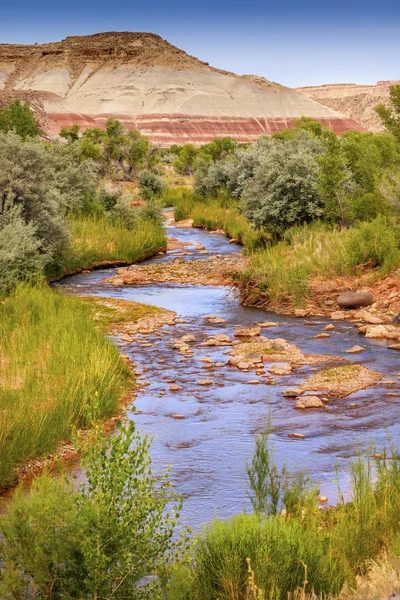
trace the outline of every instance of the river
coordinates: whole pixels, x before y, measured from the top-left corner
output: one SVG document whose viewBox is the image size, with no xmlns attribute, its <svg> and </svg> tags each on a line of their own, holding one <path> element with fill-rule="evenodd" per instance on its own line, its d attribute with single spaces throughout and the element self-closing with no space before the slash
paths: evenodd
<svg viewBox="0 0 400 600">
<path fill-rule="evenodd" d="M 253 451 L 255 434 L 262 429 L 271 412 L 276 459 L 279 465 L 286 464 L 290 471 L 306 470 L 321 483 L 321 492 L 334 502 L 336 492 L 333 482 L 335 461 L 338 461 L 341 482 L 345 490 L 348 486 L 346 471 L 347 459 L 374 442 L 378 447 L 386 443 L 388 434 L 396 441 L 400 438 L 399 397 L 386 394 L 400 392 L 399 355 L 386 347 L 387 342 L 361 338 L 353 323 L 335 322 L 336 328 L 327 339 L 314 338 L 330 320 L 323 318 L 311 318 L 306 325 L 303 319 L 277 315 L 260 309 L 242 307 L 229 288 L 164 283 L 115 287 L 102 281 L 116 271 L 109 269 L 67 277 L 56 285 L 69 293 L 127 299 L 175 311 L 183 322 L 169 328 L 164 335 L 150 335 L 141 341 L 151 342 L 151 347 L 141 347 L 138 341 L 124 347 L 123 351 L 134 359 L 142 375 L 137 380 L 151 383 L 138 392 L 135 402 L 137 412 L 128 411 L 129 417 L 135 419 L 138 428 L 154 437 L 151 453 L 156 469 L 171 465 L 171 476 L 176 490 L 184 495 L 183 520 L 195 528 L 216 516 L 224 518 L 249 508 L 246 487 L 245 466 Z M 302 367 L 289 376 L 276 377 L 274 385 L 251 385 L 247 383 L 253 376 L 226 365 L 208 372 L 200 358 L 210 354 L 214 362 L 227 362 L 226 348 L 205 348 L 197 345 L 213 333 L 226 333 L 232 337 L 234 328 L 263 321 L 276 321 L 278 326 L 262 332 L 269 337 L 284 338 L 308 353 L 331 354 L 362 364 L 385 375 L 385 379 L 373 387 L 342 399 L 331 399 L 325 410 L 295 410 L 293 400 L 282 397 L 282 390 L 304 380 L 311 367 Z M 215 255 L 242 251 L 238 245 L 230 244 L 224 236 L 197 229 L 180 229 L 168 225 L 167 234 L 177 239 L 192 243 L 193 247 L 184 249 L 193 253 L 184 259 L 201 260 L 206 257 L 194 248 L 200 244 Z M 171 348 L 170 340 L 189 333 L 196 335 L 193 358 L 184 358 Z M 207 325 L 203 316 L 211 314 L 227 319 L 225 324 Z M 361 354 L 348 355 L 345 350 L 358 343 L 367 349 Z M 148 261 L 160 263 L 172 260 L 179 250 Z M 205 389 L 197 385 L 198 379 L 212 377 L 213 385 Z M 169 391 L 168 379 L 175 379 L 181 390 Z M 290 432 L 304 433 L 305 439 L 292 439 L 287 437 Z M 184 415 L 183 419 L 170 418 L 177 413 Z M 77 467 L 78 478 L 83 476 Z M 397 383 L 385 383 L 389 379 Z"/>
</svg>

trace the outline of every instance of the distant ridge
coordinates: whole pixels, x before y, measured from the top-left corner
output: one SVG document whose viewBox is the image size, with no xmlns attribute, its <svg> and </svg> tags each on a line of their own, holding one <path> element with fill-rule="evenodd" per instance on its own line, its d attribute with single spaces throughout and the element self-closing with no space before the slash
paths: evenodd
<svg viewBox="0 0 400 600">
<path fill-rule="evenodd" d="M 71 36 L 60 42 L 30 45 L 0 44 L 0 104 L 18 96 L 30 100 L 44 128 L 49 135 L 57 134 L 62 126 L 78 123 L 84 128 L 103 125 L 109 116 L 118 117 L 127 127 L 138 129 L 156 141 L 164 144 L 192 142 L 203 143 L 216 137 L 231 136 L 242 142 L 254 141 L 261 135 L 267 135 L 293 126 L 293 120 L 304 115 L 315 118 L 339 133 L 351 129 L 362 129 L 358 123 L 296 91 L 254 75 L 239 76 L 210 66 L 152 33 L 110 32 L 84 36 Z"/>
<path fill-rule="evenodd" d="M 391 85 L 400 84 L 400 80 L 390 80 L 388 81 L 380 81 L 373 85 L 347 84 L 328 84 L 319 86 L 301 87 L 296 90 L 324 105 L 333 109 L 341 112 L 349 118 L 356 121 L 362 125 L 367 129 L 374 132 L 379 132 L 384 130 L 378 117 L 373 108 L 380 103 L 387 104 L 389 100 L 389 89 Z"/>
</svg>

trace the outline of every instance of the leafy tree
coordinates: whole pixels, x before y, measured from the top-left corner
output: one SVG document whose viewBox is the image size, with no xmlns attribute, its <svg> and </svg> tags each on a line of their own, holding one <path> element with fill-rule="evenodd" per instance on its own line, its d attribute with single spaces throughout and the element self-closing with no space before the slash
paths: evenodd
<svg viewBox="0 0 400 600">
<path fill-rule="evenodd" d="M 321 152 L 321 146 L 308 136 L 302 136 L 301 144 L 297 139 L 283 143 L 276 143 L 255 169 L 254 176 L 245 186 L 242 196 L 245 215 L 255 227 L 269 230 L 279 235 L 287 228 L 297 224 L 308 222 L 322 215 L 322 204 L 318 188 L 318 178 L 319 168 L 317 160 L 317 152 Z"/>
<path fill-rule="evenodd" d="M 383 104 L 380 104 L 375 107 L 375 111 L 379 116 L 382 123 L 388 131 L 392 133 L 400 143 L 400 84 L 390 87 L 389 93 L 390 95 L 390 105 L 389 107 Z"/>
<path fill-rule="evenodd" d="M 323 211 L 324 217 L 328 222 L 335 223 L 339 222 L 344 224 L 346 219 L 346 201 L 348 197 L 355 189 L 355 185 L 354 178 L 348 166 L 348 160 L 343 148 L 341 140 L 335 133 L 327 131 L 325 141 L 325 152 L 319 159 L 320 168 L 318 189 L 323 203 Z"/>
<path fill-rule="evenodd" d="M 0 109 L 0 132 L 6 133 L 12 130 L 24 140 L 28 138 L 35 138 L 41 133 L 37 122 L 32 113 L 28 103 L 21 103 L 20 100 L 15 100 L 2 109 Z"/>
<path fill-rule="evenodd" d="M 183 175 L 192 175 L 196 169 L 197 161 L 198 151 L 194 144 L 188 143 L 182 147 L 178 157 L 173 164 L 177 172 Z"/>
<path fill-rule="evenodd" d="M 60 136 L 70 142 L 78 141 L 80 136 L 80 126 L 77 124 L 73 124 L 70 128 L 64 127 L 61 130 L 59 134 Z"/>
<path fill-rule="evenodd" d="M 62 195 L 55 185 L 55 170 L 51 152 L 46 151 L 44 146 L 31 141 L 23 142 L 19 136 L 14 133 L 0 134 L 0 215 L 13 206 L 20 206 L 20 214 L 26 223 L 32 223 L 45 251 L 49 251 L 67 239 L 67 231 L 64 220 L 64 213 L 61 207 L 63 200 Z"/>
<path fill-rule="evenodd" d="M 145 166 L 146 160 L 151 149 L 151 144 L 148 138 L 144 137 L 138 130 L 129 130 L 126 135 L 126 152 L 125 156 L 128 167 L 128 171 L 131 176 L 136 176 L 139 170 Z"/>
<path fill-rule="evenodd" d="M 108 179 L 112 179 L 112 165 L 114 160 L 118 160 L 123 158 L 123 149 L 126 139 L 124 135 L 124 128 L 121 122 L 117 119 L 111 117 L 107 119 L 105 132 L 102 138 L 102 142 L 107 168 Z"/>
<path fill-rule="evenodd" d="M 150 442 L 148 436 L 142 436 L 135 431 L 134 422 L 124 425 L 118 424 L 118 435 L 105 436 L 99 428 L 80 443 L 82 463 L 86 471 L 87 485 L 82 484 L 77 490 L 70 478 L 51 478 L 46 475 L 36 479 L 28 495 L 21 489 L 16 494 L 6 514 L 0 517 L 2 536 L 0 551 L 0 595 L 5 600 L 21 598 L 67 598 L 74 600 L 109 598 L 117 600 L 159 597 L 169 577 L 173 564 L 180 556 L 188 541 L 186 532 L 174 539 L 174 533 L 181 507 L 181 499 L 172 491 L 167 472 L 153 476 L 149 452 Z"/>
<path fill-rule="evenodd" d="M 230 137 L 226 137 L 224 138 L 216 138 L 211 142 L 202 146 L 201 147 L 199 153 L 201 157 L 210 160 L 214 161 L 220 160 L 225 158 L 231 154 L 235 151 L 237 147 L 237 143 L 235 139 Z"/>
</svg>

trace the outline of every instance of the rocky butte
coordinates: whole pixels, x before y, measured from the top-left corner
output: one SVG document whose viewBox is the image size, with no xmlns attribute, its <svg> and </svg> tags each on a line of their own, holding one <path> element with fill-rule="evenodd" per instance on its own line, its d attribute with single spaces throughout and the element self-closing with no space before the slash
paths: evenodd
<svg viewBox="0 0 400 600">
<path fill-rule="evenodd" d="M 83 128 L 98 126 L 103 127 L 108 116 L 118 117 L 128 128 L 138 129 L 154 141 L 164 144 L 192 142 L 198 144 L 207 142 L 216 137 L 231 136 L 242 142 L 254 141 L 261 135 L 271 134 L 293 125 L 293 120 L 303 115 L 315 118 L 339 133 L 350 129 L 363 129 L 355 121 L 293 90 L 253 75 L 240 76 L 210 66 L 171 44 L 157 35 L 149 33 L 111 32 L 85 36 L 73 36 L 59 42 L 38 45 L 18 45 L 0 44 L 0 103 L 5 103 L 16 97 L 30 101 L 45 131 L 51 135 L 58 133 L 61 127 L 77 123 Z"/>
</svg>

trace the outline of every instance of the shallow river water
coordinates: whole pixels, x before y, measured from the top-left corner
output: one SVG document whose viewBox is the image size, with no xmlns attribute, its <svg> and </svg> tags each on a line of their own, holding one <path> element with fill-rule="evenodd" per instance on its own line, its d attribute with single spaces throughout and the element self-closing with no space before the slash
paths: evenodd
<svg viewBox="0 0 400 600">
<path fill-rule="evenodd" d="M 314 339 L 330 320 L 313 317 L 311 326 L 302 320 L 273 314 L 263 310 L 241 307 L 231 290 L 223 287 L 216 287 L 158 283 L 140 286 L 113 287 L 102 280 L 114 273 L 112 269 L 68 277 L 57 284 L 74 294 L 121 298 L 173 310 L 186 322 L 164 328 L 164 335 L 148 335 L 141 341 L 153 343 L 151 347 L 139 347 L 139 340 L 123 348 L 123 352 L 131 356 L 143 374 L 138 380 L 150 382 L 149 386 L 140 390 L 135 400 L 136 414 L 130 413 L 140 429 L 154 436 L 151 454 L 157 468 L 172 465 L 171 474 L 175 489 L 184 495 L 184 520 L 195 528 L 216 516 L 224 518 L 250 507 L 246 493 L 245 466 L 253 451 L 255 434 L 263 428 L 270 409 L 277 463 L 286 464 L 290 471 L 306 470 L 321 483 L 321 491 L 335 501 L 334 468 L 337 459 L 343 488 L 347 487 L 346 460 L 373 442 L 379 446 L 385 444 L 389 433 L 395 442 L 400 439 L 400 398 L 386 394 L 400 391 L 399 353 L 386 348 L 386 342 L 361 338 L 353 323 L 335 322 L 336 328 L 327 339 Z M 199 359 L 209 354 L 215 362 L 227 362 L 226 348 L 198 347 L 209 335 L 218 332 L 232 336 L 234 328 L 263 321 L 275 321 L 279 326 L 263 330 L 263 335 L 272 338 L 284 338 L 308 353 L 332 354 L 362 364 L 385 375 L 385 379 L 369 389 L 354 394 L 344 399 L 331 399 L 325 410 L 294 410 L 294 400 L 282 398 L 282 390 L 305 379 L 311 367 L 302 367 L 289 376 L 275 377 L 275 385 L 250 385 L 245 383 L 254 378 L 254 373 L 244 373 L 230 366 L 216 368 L 210 373 Z M 193 248 L 199 243 L 215 254 L 239 252 L 241 247 L 229 243 L 224 236 L 195 229 L 179 229 L 168 226 L 168 234 L 185 242 L 193 242 L 191 259 L 205 259 Z M 177 338 L 192 332 L 197 338 L 193 358 L 184 358 L 168 345 L 172 338 Z M 203 316 L 211 314 L 227 319 L 225 324 L 207 325 Z M 345 350 L 358 343 L 367 349 L 361 354 L 346 354 Z M 170 391 L 166 380 L 172 378 L 182 387 L 180 391 Z M 202 388 L 197 385 L 198 379 L 211 377 L 213 386 Z M 149 261 L 160 263 L 173 259 L 177 251 Z M 306 439 L 291 439 L 287 437 L 292 431 L 304 434 Z M 184 419 L 172 419 L 171 414 L 184 414 Z"/>
</svg>

